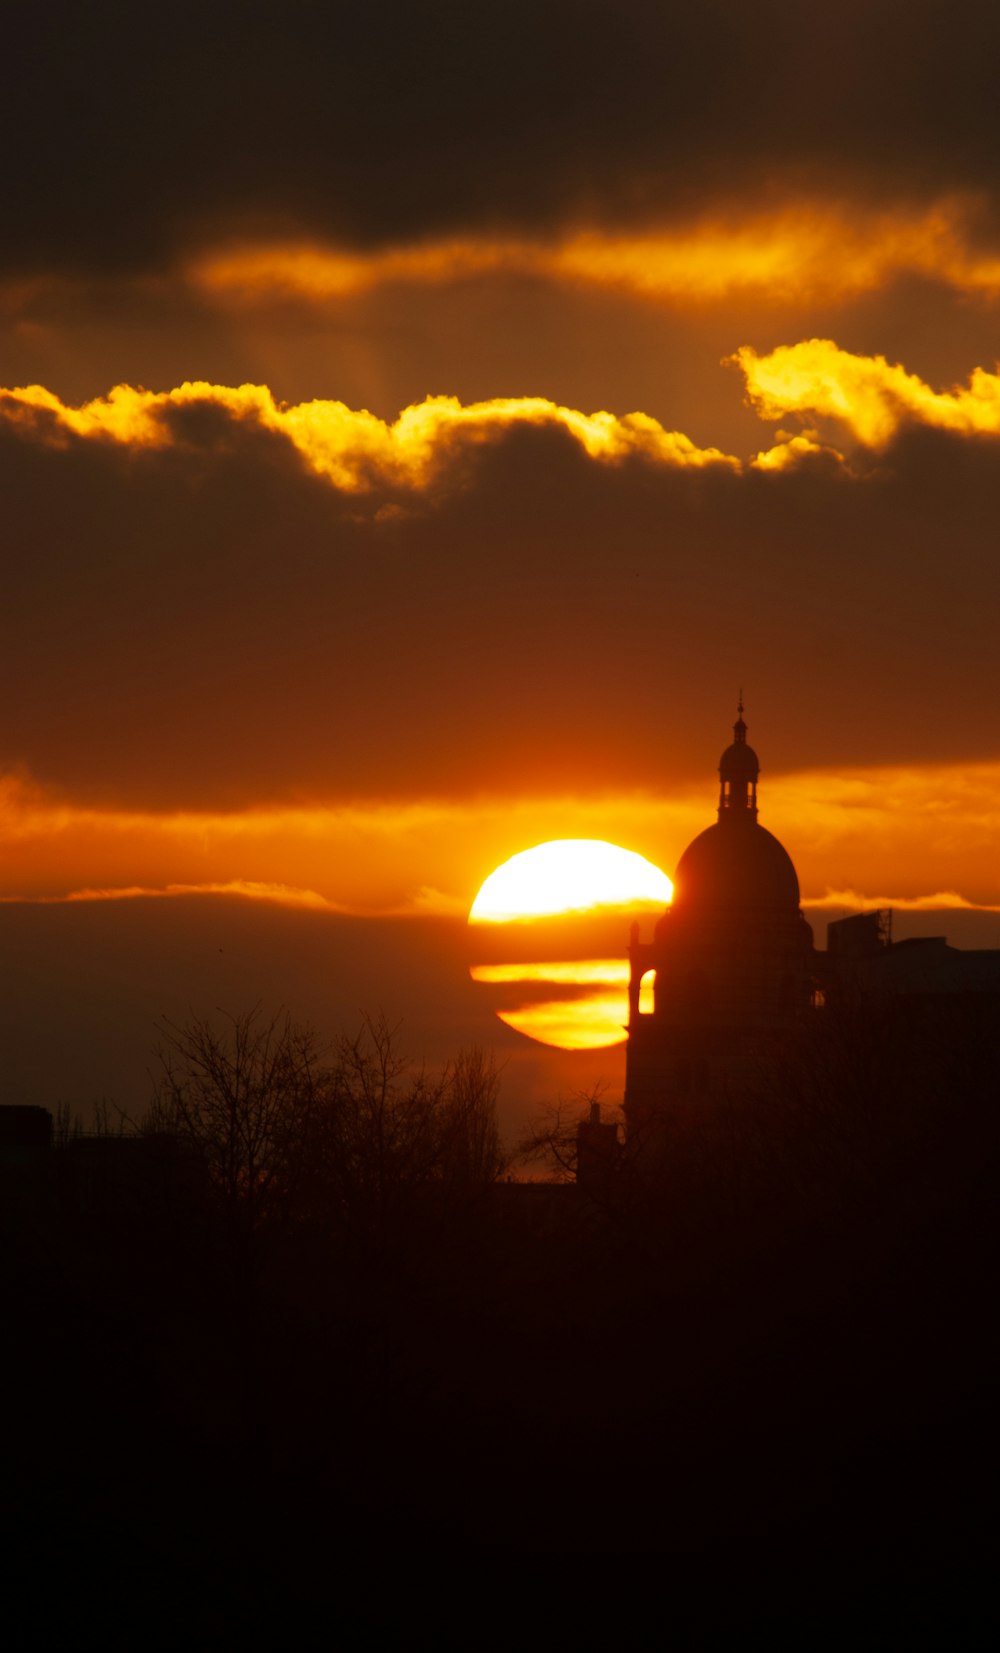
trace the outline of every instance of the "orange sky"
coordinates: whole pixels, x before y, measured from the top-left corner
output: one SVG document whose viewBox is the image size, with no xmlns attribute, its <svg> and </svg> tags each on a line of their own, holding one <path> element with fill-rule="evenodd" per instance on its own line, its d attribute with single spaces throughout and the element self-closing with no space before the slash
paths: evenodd
<svg viewBox="0 0 1000 1653">
<path fill-rule="evenodd" d="M 557 796 L 254 808 L 230 811 L 139 812 L 76 806 L 17 780 L 7 783 L 0 803 L 5 849 L 5 899 L 44 901 L 221 891 L 321 910 L 376 916 L 465 916 L 483 879 L 502 861 L 532 844 L 560 837 L 601 837 L 631 846 L 671 873 L 689 839 L 714 818 L 714 786 L 709 764 L 704 782 L 665 793 L 596 794 L 588 798 Z M 794 853 L 805 903 L 843 905 L 848 891 L 858 904 L 1000 907 L 1000 883 L 995 850 L 1000 794 L 1000 764 L 782 774 L 761 782 L 762 817 Z"/>
<path fill-rule="evenodd" d="M 9 960 L 33 959 L 13 1038 L 31 1042 L 70 913 L 129 908 L 140 983 L 166 915 L 247 910 L 262 936 L 271 922 L 388 925 L 392 998 L 406 1010 L 414 925 L 457 923 L 496 862 L 548 837 L 597 836 L 634 848 L 668 871 L 714 810 L 714 771 L 741 683 L 762 768 L 761 819 L 787 843 L 816 912 L 889 899 L 943 929 L 1000 906 L 994 847 L 997 807 L 995 515 L 1000 468 L 1000 223 L 992 71 L 1000 30 L 994 8 L 919 7 L 899 50 L 899 7 L 873 0 L 802 14 L 766 0 L 753 9 L 512 3 L 496 14 L 446 1 L 357 15 L 349 39 L 323 7 L 297 9 L 293 24 L 220 0 L 216 35 L 186 3 L 172 9 L 168 38 L 155 14 L 56 4 L 24 22 L 8 103 L 8 146 L 0 268 L 0 476 L 4 506 L 0 895 L 34 906 Z M 468 1024 L 465 985 L 438 997 L 431 1043 Z M 336 947 L 327 959 L 330 1004 L 349 1005 L 353 965 Z M 262 942 L 253 968 L 281 996 Z"/>
</svg>

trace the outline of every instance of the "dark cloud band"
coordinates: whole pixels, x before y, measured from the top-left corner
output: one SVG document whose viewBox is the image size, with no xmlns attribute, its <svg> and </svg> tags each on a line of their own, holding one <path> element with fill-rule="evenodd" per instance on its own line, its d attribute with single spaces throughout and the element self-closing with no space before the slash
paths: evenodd
<svg viewBox="0 0 1000 1653">
<path fill-rule="evenodd" d="M 1000 456 L 996 438 L 905 425 L 861 476 L 809 455 L 780 473 L 658 464 L 639 451 L 599 464 L 562 424 L 513 423 L 465 456 L 460 485 L 430 489 L 411 510 L 374 476 L 364 503 L 306 469 L 291 444 L 253 422 L 209 410 L 171 446 L 134 446 L 62 432 L 58 447 L 17 426 L 0 431 L 8 573 L 0 657 L 6 715 L 3 759 L 77 795 L 170 807 L 290 797 L 411 797 L 586 787 L 643 787 L 701 772 L 715 738 L 724 683 L 753 682 L 755 706 L 782 716 L 784 761 L 795 766 L 993 754 L 992 700 L 998 572 L 989 556 Z"/>
<path fill-rule="evenodd" d="M 12 27 L 5 105 L 9 133 L 4 190 L 4 262 L 9 272 L 152 270 L 221 233 L 302 232 L 363 248 L 469 230 L 535 230 L 565 223 L 622 224 L 697 216 L 707 204 L 803 193 L 920 200 L 956 190 L 995 192 L 1000 146 L 997 123 L 983 116 L 994 105 L 1000 14 L 983 0 L 958 14 L 934 0 L 902 8 L 892 0 L 852 0 L 833 8 L 798 9 L 770 0 L 747 8 L 712 0 L 695 7 L 654 0 L 621 8 L 600 0 L 515 0 L 500 9 L 439 0 L 417 7 L 403 0 L 376 7 L 179 2 L 165 9 L 58 0 L 42 8 L 20 7 Z"/>
</svg>

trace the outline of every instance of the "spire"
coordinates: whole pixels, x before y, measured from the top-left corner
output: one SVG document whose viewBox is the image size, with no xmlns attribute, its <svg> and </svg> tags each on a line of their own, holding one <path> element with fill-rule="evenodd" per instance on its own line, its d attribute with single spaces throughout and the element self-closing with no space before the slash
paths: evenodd
<svg viewBox="0 0 1000 1653">
<path fill-rule="evenodd" d="M 755 822 L 757 818 L 756 786 L 759 773 L 759 764 L 756 753 L 746 742 L 747 726 L 743 717 L 744 710 L 742 689 L 739 690 L 737 720 L 733 727 L 734 741 L 723 754 L 719 766 L 720 784 L 719 821 L 734 821 Z"/>
</svg>

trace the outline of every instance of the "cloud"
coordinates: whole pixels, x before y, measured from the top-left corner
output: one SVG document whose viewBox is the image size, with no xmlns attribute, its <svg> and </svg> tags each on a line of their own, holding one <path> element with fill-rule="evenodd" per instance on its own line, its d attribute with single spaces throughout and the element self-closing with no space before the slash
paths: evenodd
<svg viewBox="0 0 1000 1653">
<path fill-rule="evenodd" d="M 925 762 L 907 766 L 832 769 L 784 775 L 770 786 L 767 823 L 791 849 L 799 870 L 804 906 L 858 909 L 887 905 L 902 911 L 945 910 L 993 911 L 1000 897 L 995 866 L 995 825 L 1000 803 L 1000 766 L 996 762 L 940 765 Z"/>
<path fill-rule="evenodd" d="M 669 818 L 683 822 L 679 832 L 693 831 L 699 815 L 697 803 L 632 796 L 480 798 L 463 802 L 441 798 L 402 803 L 378 801 L 250 807 L 225 812 L 169 809 L 159 812 L 96 807 L 50 792 L 23 774 L 0 777 L 0 834 L 6 847 L 1 900 L 56 904 L 78 901 L 203 894 L 228 894 L 357 916 L 466 918 L 479 885 L 509 855 L 561 830 L 590 832 L 600 827 L 631 839 L 648 839 Z M 299 882 L 287 881 L 293 867 Z"/>
<path fill-rule="evenodd" d="M 163 887 L 119 886 L 74 889 L 62 895 L 26 897 L 18 895 L 0 896 L 0 902 L 7 904 L 30 902 L 39 905 L 60 905 L 80 902 L 111 901 L 199 896 L 234 896 L 253 901 L 266 901 L 293 908 L 338 913 L 344 913 L 348 910 L 328 900 L 316 892 L 280 884 L 271 884 L 235 879 L 222 883 L 190 884 L 169 884 Z"/>
<path fill-rule="evenodd" d="M 905 419 L 875 465 L 846 467 L 822 436 L 778 434 L 783 469 L 675 449 L 655 420 L 588 417 L 551 400 L 432 401 L 391 422 L 332 403 L 283 405 L 267 390 L 158 393 L 137 391 L 73 405 L 51 392 L 8 397 L 0 434 L 6 563 L 0 677 L 5 713 L 0 764 L 25 767 L 51 791 L 102 808 L 221 811 L 287 803 L 578 794 L 586 783 L 622 795 L 711 777 L 739 681 L 748 689 L 752 728 L 779 732 L 782 764 L 808 768 L 821 739 L 825 766 L 981 758 L 991 751 L 998 571 L 981 549 L 995 514 L 1000 448 Z M 61 888 L 216 882 L 239 876 L 340 895 L 324 875 L 269 865 L 76 872 Z M 382 898 L 398 907 L 422 884 L 455 894 L 437 862 Z"/>
<path fill-rule="evenodd" d="M 891 909 L 906 912 L 941 912 L 960 911 L 990 913 L 1000 911 L 1000 904 L 995 904 L 971 901 L 954 891 L 945 891 L 912 897 L 906 896 L 866 896 L 853 889 L 841 890 L 829 890 L 821 897 L 803 896 L 803 906 L 811 910 L 846 909 L 853 911 L 869 911 L 875 909 Z"/>
<path fill-rule="evenodd" d="M 924 205 L 961 190 L 995 191 L 999 146 L 989 110 L 1000 31 L 995 7 L 976 0 L 956 18 L 935 0 L 913 5 L 903 25 L 895 0 L 851 0 L 807 15 L 770 0 L 748 9 L 726 5 L 636 4 L 623 11 L 606 0 L 516 0 L 471 22 L 466 0 L 434 0 L 417 11 L 405 0 L 351 16 L 293 0 L 276 28 L 273 8 L 216 0 L 211 9 L 177 0 L 169 18 L 96 0 L 83 17 L 71 0 L 53 0 L 42 14 L 17 16 L 17 75 L 5 92 L 8 130 L 25 135 L 5 179 L 4 262 L 16 273 L 49 269 L 161 271 L 180 250 L 203 245 L 222 225 L 366 249 L 537 232 L 538 226 L 618 225 L 689 219 L 706 205 L 801 195 L 804 181 L 826 198 Z"/>
<path fill-rule="evenodd" d="M 780 205 L 622 231 L 612 226 L 574 229 L 554 238 L 471 236 L 363 249 L 312 242 L 264 242 L 204 249 L 187 264 L 186 280 L 205 295 L 250 304 L 290 296 L 323 306 L 387 285 L 445 285 L 498 274 L 614 289 L 677 303 L 718 304 L 750 293 L 791 308 L 818 302 L 843 303 L 905 277 L 920 276 L 966 292 L 992 297 L 1000 293 L 1000 249 L 978 245 L 974 233 L 976 206 L 966 198 L 952 198 L 923 209 L 904 204 L 892 209 L 792 198 Z"/>
<path fill-rule="evenodd" d="M 957 386 L 947 391 L 935 391 L 919 377 L 879 356 L 860 356 L 841 349 L 832 340 L 812 339 L 759 356 L 751 346 L 741 347 L 730 360 L 743 371 L 749 401 L 763 419 L 779 419 L 791 413 L 832 418 L 846 426 L 857 440 L 872 448 L 884 449 L 904 424 L 910 422 L 962 434 L 1000 435 L 1000 374 L 976 367 L 970 376 L 968 387 Z"/>
<path fill-rule="evenodd" d="M 170 417 L 180 410 L 215 409 L 230 418 L 284 437 L 313 472 L 345 492 L 368 491 L 377 481 L 412 490 L 429 487 L 455 452 L 477 447 L 512 426 L 556 427 L 568 433 L 591 459 L 613 463 L 633 454 L 672 466 L 738 465 L 738 461 L 714 448 L 700 449 L 682 433 L 666 431 L 647 414 L 582 413 L 538 397 L 498 398 L 464 407 L 455 397 L 437 396 L 403 410 L 393 424 L 335 401 L 316 401 L 290 406 L 278 402 L 264 385 L 228 387 L 195 381 L 161 394 L 119 384 L 105 396 L 73 408 L 41 385 L 0 391 L 0 416 L 15 427 L 52 442 L 65 431 L 87 440 L 104 440 L 136 448 L 166 448 L 182 442 L 187 427 Z"/>
<path fill-rule="evenodd" d="M 584 221 L 553 234 L 548 225 L 528 234 L 480 232 L 377 246 L 275 238 L 208 244 L 170 264 L 154 279 L 138 275 L 109 289 L 114 276 L 46 276 L 0 280 L 0 310 L 30 332 L 35 320 L 143 302 L 161 317 L 179 304 L 204 302 L 233 318 L 290 301 L 335 318 L 349 302 L 388 288 L 397 306 L 412 301 L 412 289 L 449 288 L 473 282 L 521 280 L 650 300 L 685 310 L 753 303 L 790 312 L 825 306 L 828 312 L 914 278 L 990 303 L 1000 295 L 1000 242 L 991 230 L 985 200 L 959 195 L 932 203 L 878 206 L 859 200 L 811 198 L 792 194 L 778 203 L 727 205 L 710 212 L 625 226 Z"/>
<path fill-rule="evenodd" d="M 755 470 L 776 472 L 793 470 L 807 464 L 814 464 L 819 458 L 835 468 L 845 465 L 844 455 L 836 449 L 817 440 L 817 432 L 806 431 L 798 434 L 778 432 L 776 439 L 769 449 L 763 450 L 751 459 L 750 464 Z"/>
<path fill-rule="evenodd" d="M 152 897 L 218 894 L 358 917 L 465 918 L 487 876 L 514 854 L 555 838 L 594 836 L 636 851 L 671 873 L 686 845 L 715 818 L 714 760 L 726 734 L 720 718 L 701 752 L 701 774 L 687 783 L 676 773 L 657 791 L 556 795 L 545 792 L 394 802 L 319 803 L 212 811 L 98 809 L 15 777 L 0 786 L 0 832 L 6 847 L 1 900 L 46 905 Z M 766 762 L 760 798 L 764 822 L 786 844 L 798 868 L 807 906 L 990 909 L 998 900 L 994 826 L 1000 809 L 1000 767 L 996 763 L 859 769 L 847 765 L 774 774 L 768 763 L 787 743 L 787 721 L 773 714 L 751 729 Z M 624 942 L 630 918 L 648 910 L 648 902 L 631 902 L 627 915 L 589 911 L 586 923 L 607 933 L 611 951 Z M 497 959 L 509 957 L 500 931 L 512 928 L 513 957 L 525 957 L 532 925 L 477 927 L 479 948 L 502 946 Z M 865 890 L 894 890 L 892 898 L 867 897 Z"/>
<path fill-rule="evenodd" d="M 329 399 L 286 405 L 262 385 L 227 386 L 188 381 L 164 393 L 119 384 L 103 396 L 73 407 L 42 385 L 0 390 L 0 419 L 26 438 L 57 446 L 70 436 L 136 450 L 201 449 L 221 432 L 253 431 L 283 440 L 311 472 L 345 494 L 370 494 L 387 489 L 413 494 L 431 491 L 466 459 L 518 429 L 565 433 L 590 461 L 613 465 L 637 458 L 672 469 L 782 472 L 808 466 L 843 471 L 845 456 L 813 430 L 779 431 L 772 445 L 743 462 L 715 446 L 702 447 L 645 413 L 585 413 L 541 397 L 500 397 L 465 405 L 453 396 L 434 396 L 404 409 L 393 422 Z M 837 421 L 863 446 L 883 451 L 904 426 L 920 425 L 961 435 L 1000 435 L 1000 373 L 976 367 L 965 386 L 936 391 L 917 375 L 881 357 L 853 354 L 827 339 L 809 339 L 761 354 L 747 344 L 726 360 L 744 375 L 748 402 L 763 420 L 777 420 L 791 414 Z M 382 525 L 406 521 L 405 507 L 391 497 L 376 504 L 375 518 Z M 213 432 L 205 417 L 219 421 Z"/>
</svg>

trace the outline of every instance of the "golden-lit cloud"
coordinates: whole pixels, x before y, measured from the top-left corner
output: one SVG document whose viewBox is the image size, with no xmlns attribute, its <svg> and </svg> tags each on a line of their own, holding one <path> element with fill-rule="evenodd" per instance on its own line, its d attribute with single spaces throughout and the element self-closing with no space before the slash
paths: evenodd
<svg viewBox="0 0 1000 1653">
<path fill-rule="evenodd" d="M 247 384 L 232 388 L 205 382 L 187 382 L 168 392 L 154 392 L 119 384 L 105 396 L 72 407 L 41 385 L 0 391 L 0 417 L 47 440 L 58 439 L 61 432 L 138 448 L 167 448 L 183 441 L 170 419 L 171 411 L 198 405 L 217 407 L 232 417 L 286 438 L 311 470 L 345 492 L 364 492 L 378 479 L 382 484 L 417 490 L 432 483 L 455 452 L 486 443 L 514 425 L 562 428 L 595 461 L 613 463 L 637 454 L 670 467 L 738 466 L 738 461 L 714 448 L 699 448 L 682 433 L 665 430 L 656 419 L 639 411 L 618 417 L 603 410 L 587 414 L 540 397 L 497 398 L 464 406 L 456 397 L 436 396 L 405 408 L 393 423 L 335 401 L 317 400 L 288 406 L 276 400 L 266 386 Z"/>
<path fill-rule="evenodd" d="M 843 909 L 862 911 L 877 908 L 888 908 L 908 912 L 1000 912 L 1000 903 L 975 903 L 951 890 L 915 897 L 892 895 L 871 896 L 853 889 L 839 890 L 828 890 L 822 898 L 811 897 L 807 903 L 810 910 Z"/>
<path fill-rule="evenodd" d="M 758 453 L 750 462 L 753 469 L 776 472 L 793 470 L 804 463 L 823 456 L 838 466 L 844 464 L 844 455 L 837 450 L 817 440 L 817 433 L 810 431 L 795 434 L 780 431 L 771 447 Z"/>
<path fill-rule="evenodd" d="M 0 904 L 26 900 L 36 905 L 58 905 L 75 903 L 197 896 L 236 896 L 253 901 L 264 901 L 298 909 L 343 913 L 345 909 L 313 891 L 280 884 L 268 884 L 257 881 L 234 879 L 227 882 L 196 884 L 173 883 L 161 887 L 136 885 L 73 889 L 61 895 L 23 896 L 0 895 Z"/>
<path fill-rule="evenodd" d="M 508 269 L 523 269 L 534 254 L 530 243 L 467 239 L 451 239 L 362 253 L 329 245 L 306 242 L 271 242 L 218 249 L 199 255 L 187 268 L 188 278 L 195 287 L 209 293 L 257 298 L 268 294 L 297 296 L 317 301 L 341 298 L 393 283 L 437 284 Z"/>
<path fill-rule="evenodd" d="M 118 384 L 105 396 L 74 406 L 39 384 L 0 392 L 0 418 L 35 440 L 56 444 L 66 435 L 143 450 L 184 447 L 188 439 L 173 413 L 196 406 L 215 408 L 236 422 L 278 435 L 288 441 L 310 471 L 349 495 L 389 488 L 417 493 L 432 488 L 458 459 L 516 427 L 562 429 L 597 464 L 614 464 L 636 454 L 671 470 L 786 471 L 817 462 L 848 469 L 844 455 L 812 429 L 778 432 L 773 444 L 744 462 L 714 446 L 702 447 L 645 413 L 582 412 L 541 397 L 498 398 L 466 404 L 451 396 L 436 396 L 405 408 L 393 422 L 328 399 L 285 405 L 264 385 L 225 386 L 203 382 L 188 382 L 163 393 Z M 778 420 L 788 415 L 837 420 L 864 446 L 881 450 L 907 421 L 968 435 L 1000 435 L 1000 373 L 974 368 L 967 385 L 937 391 L 916 375 L 884 358 L 854 355 L 827 339 L 810 339 L 760 354 L 748 344 L 726 359 L 744 374 L 748 402 L 763 420 Z M 378 519 L 393 520 L 401 507 L 386 501 Z"/>
<path fill-rule="evenodd" d="M 762 419 L 779 419 L 791 413 L 832 418 L 845 425 L 860 442 L 872 448 L 884 448 L 904 422 L 914 422 L 963 434 L 1000 434 L 1000 374 L 977 367 L 970 376 L 968 385 L 937 392 L 916 375 L 880 356 L 870 357 L 850 354 L 828 339 L 811 339 L 760 355 L 750 346 L 741 347 L 730 360 L 744 373 L 748 400 Z M 758 458 L 757 465 L 783 463 L 767 454 Z"/>
<path fill-rule="evenodd" d="M 387 285 L 443 285 L 491 275 L 514 274 L 566 284 L 614 288 L 678 303 L 716 303 L 741 295 L 757 295 L 787 305 L 848 301 L 903 276 L 921 276 L 963 291 L 991 297 L 1000 292 L 1000 253 L 978 247 L 974 234 L 977 202 L 952 196 L 926 209 L 875 210 L 847 202 L 825 204 L 793 200 L 778 208 L 750 213 L 719 213 L 676 227 L 622 233 L 584 228 L 553 239 L 472 235 L 399 244 L 365 252 L 321 242 L 299 241 L 247 243 L 203 251 L 187 266 L 186 279 L 204 294 L 245 303 L 290 296 L 316 304 L 328 304 Z"/>
</svg>

